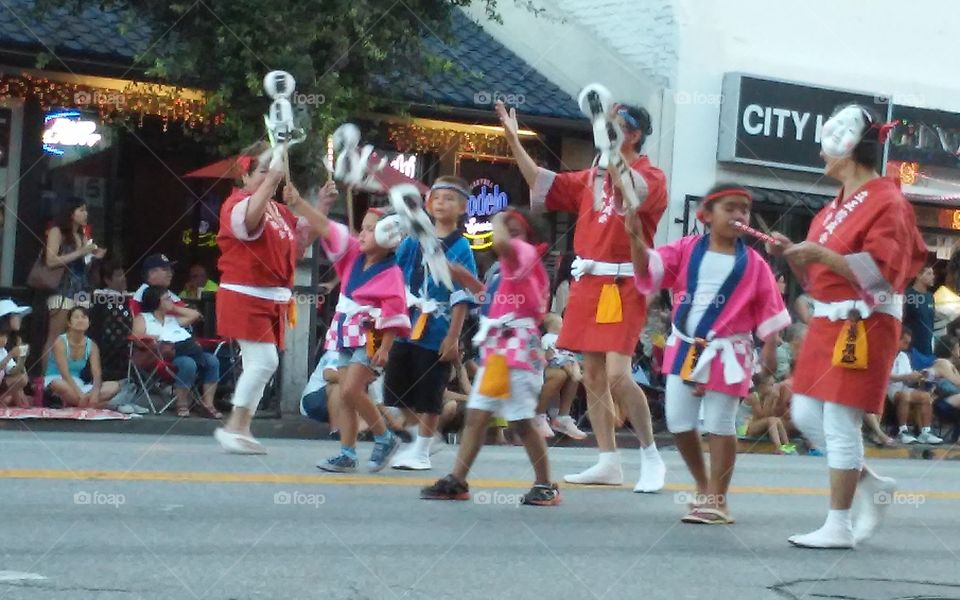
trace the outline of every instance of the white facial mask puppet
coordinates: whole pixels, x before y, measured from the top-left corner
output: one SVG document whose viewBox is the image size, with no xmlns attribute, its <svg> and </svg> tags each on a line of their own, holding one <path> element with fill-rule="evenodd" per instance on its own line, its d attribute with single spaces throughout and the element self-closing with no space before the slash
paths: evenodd
<svg viewBox="0 0 960 600">
<path fill-rule="evenodd" d="M 847 158 L 851 156 L 853 150 L 862 138 L 869 125 L 867 118 L 863 110 L 857 106 L 853 105 L 845 108 L 829 119 L 823 126 L 821 134 L 821 146 L 824 154 L 833 158 Z"/>
</svg>

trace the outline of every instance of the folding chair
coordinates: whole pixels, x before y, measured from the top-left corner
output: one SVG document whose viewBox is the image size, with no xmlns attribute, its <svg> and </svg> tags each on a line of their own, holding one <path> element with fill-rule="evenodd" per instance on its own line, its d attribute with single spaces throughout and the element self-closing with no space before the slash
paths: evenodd
<svg viewBox="0 0 960 600">
<path fill-rule="evenodd" d="M 145 396 L 152 412 L 159 414 L 169 409 L 176 401 L 175 395 L 170 393 L 169 400 L 165 399 L 159 403 L 161 407 L 157 409 L 158 403 L 154 402 L 151 392 L 158 393 L 165 384 L 172 386 L 174 379 L 174 370 L 171 362 L 164 360 L 155 337 L 130 335 L 127 339 L 129 343 L 127 377 L 137 387 L 138 393 Z"/>
</svg>

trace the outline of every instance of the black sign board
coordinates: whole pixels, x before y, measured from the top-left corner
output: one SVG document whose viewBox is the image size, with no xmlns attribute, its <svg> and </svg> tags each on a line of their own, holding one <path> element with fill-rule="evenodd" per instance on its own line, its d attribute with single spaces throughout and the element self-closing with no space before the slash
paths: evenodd
<svg viewBox="0 0 960 600">
<path fill-rule="evenodd" d="M 896 105 L 893 109 L 893 119 L 901 121 L 893 131 L 890 137 L 888 156 L 890 160 L 909 162 L 917 162 L 923 165 L 937 166 L 960 169 L 960 114 L 941 111 Z"/>
<path fill-rule="evenodd" d="M 776 167 L 800 171 L 821 172 L 824 165 L 820 156 L 820 134 L 823 124 L 838 105 L 854 102 L 873 107 L 882 119 L 889 119 L 890 105 L 887 96 L 880 94 L 868 94 L 807 85 L 737 73 L 726 73 L 723 82 L 718 151 L 718 160 Z"/>
</svg>

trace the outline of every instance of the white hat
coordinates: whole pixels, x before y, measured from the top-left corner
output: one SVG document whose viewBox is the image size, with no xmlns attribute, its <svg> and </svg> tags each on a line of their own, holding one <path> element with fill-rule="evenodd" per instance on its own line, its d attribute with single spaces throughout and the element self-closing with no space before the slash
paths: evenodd
<svg viewBox="0 0 960 600">
<path fill-rule="evenodd" d="M 12 299 L 2 299 L 0 302 L 0 318 L 9 314 L 16 314 L 22 316 L 32 313 L 32 307 L 24 307 L 17 305 Z"/>
</svg>

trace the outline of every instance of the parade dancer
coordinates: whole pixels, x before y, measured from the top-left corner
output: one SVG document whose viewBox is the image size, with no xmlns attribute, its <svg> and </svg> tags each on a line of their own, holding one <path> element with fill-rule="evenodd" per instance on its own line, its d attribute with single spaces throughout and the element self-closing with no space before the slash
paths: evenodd
<svg viewBox="0 0 960 600">
<path fill-rule="evenodd" d="M 394 252 L 401 239 L 399 221 L 395 215 L 386 215 L 378 209 L 370 209 L 364 217 L 358 237 L 353 237 L 345 225 L 328 220 L 325 215 L 321 215 L 320 237 L 322 246 L 341 282 L 341 292 L 325 342 L 327 352 L 339 352 L 340 391 L 342 408 L 339 418 L 341 449 L 338 454 L 317 464 L 321 470 L 336 472 L 354 472 L 358 468 L 356 448 L 358 416 L 368 423 L 374 435 L 375 446 L 366 467 L 371 472 L 378 472 L 386 466 L 401 444 L 399 438 L 387 428 L 385 421 L 367 391 L 369 385 L 379 375 L 387 360 L 396 337 L 409 335 L 410 327 L 402 272 L 397 264 Z"/>
<path fill-rule="evenodd" d="M 830 509 L 824 525 L 814 532 L 788 538 L 793 545 L 810 548 L 851 548 L 874 534 L 895 490 L 895 480 L 880 476 L 865 465 L 861 429 L 864 413 L 880 413 L 897 348 L 901 328 L 902 294 L 910 278 L 920 270 L 928 252 L 916 225 L 913 209 L 899 190 L 898 180 L 878 176 L 884 140 L 892 124 L 882 124 L 868 108 L 853 104 L 842 107 L 824 124 L 821 142 L 826 175 L 842 183 L 837 197 L 816 214 L 805 242 L 794 244 L 778 233 L 779 245 L 768 247 L 773 254 L 785 256 L 814 301 L 812 319 L 794 368 L 791 415 L 795 424 L 814 447 L 825 450 L 830 473 Z M 854 523 L 851 517 L 851 507 L 859 487 L 859 513 Z"/>
<path fill-rule="evenodd" d="M 410 236 L 403 241 L 397 251 L 397 262 L 403 272 L 407 288 L 407 301 L 413 326 L 410 337 L 398 339 L 391 351 L 387 365 L 384 384 L 386 406 L 402 408 L 406 422 L 418 421 L 418 434 L 411 445 L 399 453 L 391 466 L 397 470 L 427 470 L 431 468 L 430 454 L 443 405 L 443 395 L 448 383 L 452 361 L 457 357 L 462 327 L 469 308 L 473 302 L 472 295 L 459 285 L 452 290 L 429 276 L 420 243 L 416 237 Z M 428 195 L 426 210 L 434 219 L 436 232 L 449 263 L 461 265 L 476 276 L 476 266 L 469 243 L 458 230 L 459 219 L 464 214 L 469 194 L 466 182 L 458 177 L 442 176 L 434 183 Z"/>
<path fill-rule="evenodd" d="M 666 423 L 696 484 L 696 496 L 682 522 L 709 524 L 733 524 L 727 503 L 727 495 L 735 464 L 737 444 L 735 419 L 740 399 L 748 394 L 752 382 L 754 334 L 764 342 L 760 364 L 771 373 L 776 370 L 777 333 L 791 323 L 770 266 L 739 238 L 740 229 L 734 223 L 748 223 L 752 198 L 750 192 L 736 185 L 720 184 L 709 191 L 698 210 L 698 218 L 711 229 L 707 235 L 688 236 L 652 251 L 644 242 L 638 215 L 629 215 L 626 225 L 630 235 L 637 290 L 645 296 L 663 287 L 673 292 L 673 328 L 665 349 L 666 397 Z M 703 430 L 709 434 L 710 472 L 705 467 L 698 424 L 703 404 Z"/>
<path fill-rule="evenodd" d="M 498 415 L 507 420 L 524 445 L 535 474 L 535 484 L 522 500 L 524 504 L 547 506 L 560 504 L 560 492 L 550 478 L 546 443 L 533 425 L 539 390 L 542 383 L 544 362 L 538 327 L 546 311 L 549 279 L 541 261 L 541 254 L 535 246 L 521 239 L 522 224 L 508 213 L 498 213 L 493 220 L 493 247 L 500 260 L 500 284 L 490 306 L 489 316 L 483 318 L 474 342 L 480 345 L 482 367 L 478 371 L 467 405 L 466 422 L 453 472 L 421 491 L 421 498 L 431 500 L 466 500 L 470 498 L 467 476 L 484 442 L 491 416 Z M 451 264 L 451 272 L 460 284 L 478 294 L 483 285 L 464 267 Z"/>
<path fill-rule="evenodd" d="M 497 103 L 497 112 L 504 127 L 506 138 L 523 176 L 530 187 L 532 208 L 577 213 L 574 248 L 578 256 L 573 267 L 574 281 L 571 287 L 562 330 L 556 347 L 583 353 L 583 382 L 587 391 L 588 413 L 600 452 L 598 463 L 579 474 L 564 476 L 568 483 L 621 485 L 623 481 L 621 460 L 616 448 L 613 397 L 628 408 L 631 423 L 641 442 L 641 474 L 634 492 L 656 492 L 664 486 L 665 466 L 655 444 L 649 408 L 644 394 L 632 377 L 631 361 L 646 318 L 646 303 L 633 284 L 629 240 L 623 225 L 624 206 L 621 177 L 604 176 L 600 190 L 601 207 L 595 208 L 594 180 L 599 165 L 587 170 L 558 174 L 538 166 L 520 143 L 515 108 L 508 112 L 502 103 Z M 651 247 L 656 227 L 667 205 L 666 176 L 638 151 L 652 131 L 649 114 L 642 108 L 620 105 L 612 118 L 623 131 L 623 142 L 618 151 L 629 168 L 625 174 L 641 204 L 639 211 L 645 243 Z"/>
<path fill-rule="evenodd" d="M 262 454 L 267 451 L 251 434 L 250 425 L 267 384 L 279 365 L 278 350 L 283 350 L 289 310 L 293 309 L 291 288 L 293 284 L 296 260 L 316 237 L 322 215 L 308 203 L 295 199 L 285 206 L 272 199 L 283 176 L 283 155 L 279 147 L 272 150 L 265 144 L 257 144 L 244 151 L 236 162 L 241 173 L 242 187 L 233 190 L 221 207 L 217 242 L 222 255 L 217 263 L 222 277 L 216 300 L 217 335 L 237 342 L 240 348 L 242 368 L 233 397 L 233 409 L 226 424 L 215 431 L 215 437 L 226 452 L 241 454 Z M 335 187 L 331 184 L 320 190 L 321 198 L 336 197 Z M 298 219 L 290 209 L 295 209 L 303 216 Z"/>
</svg>

